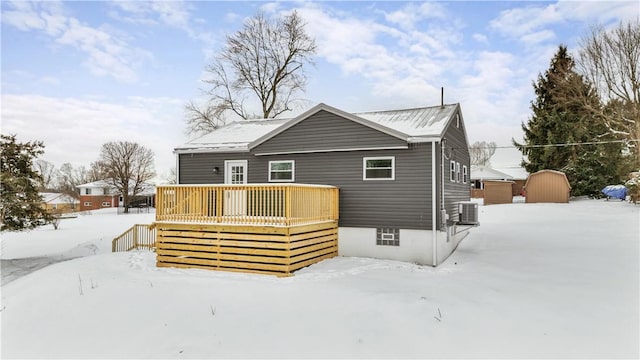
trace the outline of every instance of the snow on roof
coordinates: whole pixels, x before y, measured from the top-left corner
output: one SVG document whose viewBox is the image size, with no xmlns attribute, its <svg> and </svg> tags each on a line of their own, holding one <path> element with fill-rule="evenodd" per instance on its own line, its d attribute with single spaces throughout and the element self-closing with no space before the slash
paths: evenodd
<svg viewBox="0 0 640 360">
<path fill-rule="evenodd" d="M 447 105 L 399 110 L 373 112 L 355 113 L 354 115 L 408 135 L 410 137 L 438 137 L 442 136 L 446 127 L 456 111 L 458 104 L 445 104 Z"/>
<path fill-rule="evenodd" d="M 211 132 L 177 147 L 176 150 L 196 150 L 201 149 L 211 151 L 211 150 L 226 151 L 248 151 L 248 147 L 250 143 L 281 126 L 290 119 L 263 119 L 259 120 L 240 120 L 225 125 Z"/>
<path fill-rule="evenodd" d="M 514 179 L 520 180 L 524 180 L 528 178 L 529 174 L 526 170 L 526 169 L 520 166 L 506 166 L 502 167 L 493 167 L 493 169 L 511 176 Z"/>
<path fill-rule="evenodd" d="M 117 190 L 115 186 L 105 180 L 100 180 L 88 183 L 75 186 L 78 188 L 105 188 L 111 190 L 114 194 Z M 138 195 L 144 196 L 148 196 L 152 195 L 156 193 L 156 188 L 154 184 L 148 183 L 142 183 L 142 191 Z M 130 188 L 132 188 L 135 182 L 130 181 Z"/>
<path fill-rule="evenodd" d="M 470 175 L 470 179 L 474 180 L 478 179 L 479 180 L 513 180 L 513 177 L 508 174 L 504 173 L 492 168 L 486 166 L 478 165 L 471 165 Z"/>
<path fill-rule="evenodd" d="M 176 148 L 176 152 L 211 151 L 248 151 L 250 148 L 281 132 L 321 110 L 328 111 L 351 120 L 404 139 L 410 142 L 418 142 L 423 138 L 441 137 L 446 127 L 458 108 L 458 104 L 447 104 L 443 106 L 438 106 L 398 110 L 355 113 L 351 114 L 321 103 L 293 119 L 277 119 L 241 120 L 230 123 L 196 139 L 190 141 Z"/>
<path fill-rule="evenodd" d="M 112 185 L 107 182 L 103 180 L 100 180 L 96 181 L 79 185 L 75 186 L 78 188 L 109 188 L 113 187 Z"/>
</svg>

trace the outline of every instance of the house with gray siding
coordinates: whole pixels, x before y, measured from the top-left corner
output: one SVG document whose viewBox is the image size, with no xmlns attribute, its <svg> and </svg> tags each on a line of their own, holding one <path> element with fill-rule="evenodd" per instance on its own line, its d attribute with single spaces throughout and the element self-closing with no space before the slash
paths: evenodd
<svg viewBox="0 0 640 360">
<path fill-rule="evenodd" d="M 234 122 L 176 148 L 178 184 L 217 184 L 298 183 L 332 185 L 339 188 L 339 223 L 338 254 L 344 256 L 358 256 L 407 261 L 435 266 L 445 260 L 468 233 L 471 223 L 460 218 L 461 204 L 470 205 L 470 171 L 468 143 L 460 104 L 445 104 L 437 106 L 400 110 L 359 113 L 349 113 L 322 103 L 291 119 L 248 120 Z"/>
</svg>

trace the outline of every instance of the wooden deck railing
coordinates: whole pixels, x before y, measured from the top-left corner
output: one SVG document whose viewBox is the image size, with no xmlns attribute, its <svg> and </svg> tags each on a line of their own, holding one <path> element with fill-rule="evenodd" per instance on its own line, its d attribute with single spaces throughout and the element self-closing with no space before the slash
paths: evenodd
<svg viewBox="0 0 640 360">
<path fill-rule="evenodd" d="M 286 226 L 337 220 L 339 215 L 339 206 L 338 187 L 320 185 L 288 184 L 277 185 L 269 184 L 250 184 L 248 185 L 180 185 L 158 186 L 156 192 L 156 221 L 198 223 Z"/>
<path fill-rule="evenodd" d="M 126 231 L 112 240 L 112 252 L 130 251 L 131 250 L 141 248 L 151 249 L 155 247 L 156 237 L 156 230 L 152 225 L 142 224 L 136 224 Z"/>
</svg>

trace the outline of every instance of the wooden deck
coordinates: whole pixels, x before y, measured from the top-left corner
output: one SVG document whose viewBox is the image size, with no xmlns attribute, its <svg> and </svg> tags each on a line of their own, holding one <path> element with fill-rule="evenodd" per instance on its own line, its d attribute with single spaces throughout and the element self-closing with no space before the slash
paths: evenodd
<svg viewBox="0 0 640 360">
<path fill-rule="evenodd" d="M 157 231 L 156 246 L 158 267 L 183 267 L 259 273 L 287 276 L 298 269 L 337 255 L 338 227 L 338 189 L 334 187 L 293 184 L 278 185 L 266 184 L 255 185 L 161 186 L 157 188 L 155 227 Z"/>
</svg>

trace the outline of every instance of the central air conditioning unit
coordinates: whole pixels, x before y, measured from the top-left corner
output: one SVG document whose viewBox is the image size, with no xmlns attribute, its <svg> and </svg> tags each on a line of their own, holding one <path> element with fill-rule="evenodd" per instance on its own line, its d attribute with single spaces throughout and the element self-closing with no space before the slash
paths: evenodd
<svg viewBox="0 0 640 360">
<path fill-rule="evenodd" d="M 457 223 L 467 225 L 479 225 L 478 218 L 478 203 L 472 202 L 460 202 L 458 206 L 459 210 L 459 219 Z"/>
</svg>

